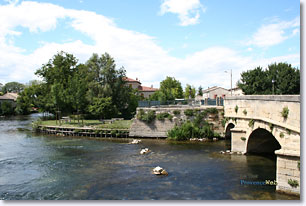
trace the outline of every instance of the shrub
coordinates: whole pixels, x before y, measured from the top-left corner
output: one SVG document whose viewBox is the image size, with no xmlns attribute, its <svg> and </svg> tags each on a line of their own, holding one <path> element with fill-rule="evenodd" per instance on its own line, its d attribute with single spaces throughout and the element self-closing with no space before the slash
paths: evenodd
<svg viewBox="0 0 306 206">
<path fill-rule="evenodd" d="M 235 113 L 238 113 L 238 109 L 239 109 L 237 104 L 235 107 Z"/>
<path fill-rule="evenodd" d="M 245 115 L 247 115 L 247 112 L 245 108 L 243 111 L 244 116 Z"/>
<path fill-rule="evenodd" d="M 300 172 L 300 161 L 298 161 L 297 167 L 299 170 Z"/>
<path fill-rule="evenodd" d="M 184 112 L 185 115 L 190 117 L 193 116 L 194 116 L 194 110 L 190 109 L 186 109 Z"/>
<path fill-rule="evenodd" d="M 283 138 L 284 137 L 284 133 L 282 131 L 280 134 L 280 138 Z"/>
<path fill-rule="evenodd" d="M 254 122 L 256 122 L 252 119 L 250 120 L 249 121 L 248 126 L 250 127 L 254 127 Z"/>
<path fill-rule="evenodd" d="M 272 123 L 269 123 L 269 127 L 271 131 L 272 132 L 273 132 L 274 126 Z"/>
<path fill-rule="evenodd" d="M 287 106 L 285 107 L 284 107 L 281 113 L 282 117 L 286 119 L 287 119 L 287 118 L 289 114 L 289 110 Z"/>
<path fill-rule="evenodd" d="M 299 186 L 299 184 L 297 180 L 289 179 L 288 178 L 288 183 L 290 186 L 295 188 Z"/>
<path fill-rule="evenodd" d="M 147 112 L 146 111 L 145 113 L 143 109 L 140 109 L 137 115 L 137 119 L 138 119 L 145 122 L 149 123 L 153 121 L 156 118 L 155 111 L 151 110 Z"/>
<path fill-rule="evenodd" d="M 218 114 L 218 110 L 215 108 L 208 108 L 204 110 L 206 111 L 206 112 L 210 114 Z"/>
<path fill-rule="evenodd" d="M 170 114 L 167 112 L 162 112 L 164 113 L 160 113 L 156 115 L 156 117 L 157 119 L 163 121 L 166 117 L 167 119 Z"/>
<path fill-rule="evenodd" d="M 169 113 L 167 118 L 171 121 L 172 121 L 173 117 L 171 114 L 170 115 Z"/>
<path fill-rule="evenodd" d="M 179 115 L 180 114 L 180 110 L 174 110 L 173 113 L 175 115 Z"/>
<path fill-rule="evenodd" d="M 291 130 L 287 129 L 286 130 L 289 136 L 290 134 L 291 136 Z"/>
<path fill-rule="evenodd" d="M 244 141 L 247 139 L 245 137 L 241 137 L 241 140 Z"/>
</svg>

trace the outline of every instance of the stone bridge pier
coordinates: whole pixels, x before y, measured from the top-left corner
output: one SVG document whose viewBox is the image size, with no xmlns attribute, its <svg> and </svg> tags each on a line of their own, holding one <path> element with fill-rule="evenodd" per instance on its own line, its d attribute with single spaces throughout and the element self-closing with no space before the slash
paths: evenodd
<svg viewBox="0 0 306 206">
<path fill-rule="evenodd" d="M 287 193 L 300 194 L 300 95 L 247 95 L 245 96 L 227 97 L 224 102 L 224 114 L 226 122 L 225 127 L 225 138 L 231 138 L 231 151 L 236 152 L 241 152 L 245 154 L 276 154 L 276 179 L 277 183 L 276 190 Z"/>
</svg>

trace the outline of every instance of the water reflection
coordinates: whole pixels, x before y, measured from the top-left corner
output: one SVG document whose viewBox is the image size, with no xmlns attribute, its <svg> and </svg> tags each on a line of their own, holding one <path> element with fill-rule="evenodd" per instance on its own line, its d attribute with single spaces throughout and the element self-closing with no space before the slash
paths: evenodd
<svg viewBox="0 0 306 206">
<path fill-rule="evenodd" d="M 184 142 L 170 142 L 163 140 L 144 140 L 138 145 L 130 145 L 128 139 L 110 139 L 76 138 L 35 135 L 29 132 L 20 132 L 17 128 L 27 128 L 34 117 L 28 119 L 13 118 L 0 120 L 0 199 L 7 199 L 149 199 L 203 199 L 207 200 L 222 199 L 294 199 L 295 197 L 275 193 L 275 186 L 259 186 L 241 185 L 239 180 L 250 178 L 254 180 L 275 179 L 275 161 L 264 157 L 239 155 L 224 155 L 219 153 L 220 150 L 225 150 L 228 143 L 224 141 L 196 143 Z M 169 172 L 168 176 L 157 177 L 151 174 L 151 169 L 157 166 L 161 166 Z M 140 149 L 147 147 L 153 151 L 147 155 L 139 155 Z"/>
</svg>

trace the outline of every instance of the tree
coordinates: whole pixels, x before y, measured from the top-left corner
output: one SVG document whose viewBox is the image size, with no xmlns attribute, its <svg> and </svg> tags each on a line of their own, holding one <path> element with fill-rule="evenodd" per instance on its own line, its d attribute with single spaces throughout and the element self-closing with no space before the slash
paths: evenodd
<svg viewBox="0 0 306 206">
<path fill-rule="evenodd" d="M 196 91 L 194 87 L 188 84 L 187 84 L 185 88 L 185 90 L 184 95 L 185 99 L 195 98 Z"/>
<path fill-rule="evenodd" d="M 3 86 L 2 91 L 4 93 L 12 92 L 15 93 L 19 93 L 23 91 L 25 87 L 26 86 L 22 84 L 17 82 L 9 82 L 7 83 Z"/>
<path fill-rule="evenodd" d="M 105 53 L 99 57 L 97 54 L 93 54 L 91 58 L 85 63 L 88 69 L 89 75 L 88 82 L 89 80 L 88 87 L 87 98 L 90 104 L 96 104 L 94 102 L 95 97 L 102 98 L 111 97 L 112 105 L 114 105 L 116 109 L 112 110 L 114 112 L 112 116 L 122 116 L 128 110 L 129 104 L 131 100 L 132 88 L 126 86 L 126 81 L 124 81 L 124 77 L 126 76 L 126 72 L 123 67 L 116 69 L 116 65 L 114 60 L 109 54 Z"/>
<path fill-rule="evenodd" d="M 166 77 L 166 79 L 161 82 L 160 85 L 160 89 L 156 92 L 150 97 L 151 100 L 168 101 L 172 101 L 178 98 L 183 98 L 183 90 L 180 82 L 173 77 Z"/>
<path fill-rule="evenodd" d="M 89 107 L 89 112 L 90 112 L 94 115 L 98 116 L 103 119 L 108 118 L 114 117 L 113 116 L 113 114 L 117 112 L 116 109 L 115 105 L 112 104 L 112 100 L 111 97 L 99 97 L 101 98 L 96 97 L 94 99 L 93 97 L 93 102 Z"/>
<path fill-rule="evenodd" d="M 1 103 L 1 114 L 4 115 L 10 115 L 14 114 L 14 108 L 11 102 L 5 101 Z"/>
<path fill-rule="evenodd" d="M 203 96 L 203 89 L 200 85 L 198 89 L 198 94 L 199 96 Z"/>
<path fill-rule="evenodd" d="M 277 95 L 286 94 L 300 94 L 300 70 L 292 67 L 290 64 L 284 63 L 277 63 L 279 64 L 273 63 L 275 64 L 270 64 L 266 70 L 264 70 L 260 67 L 250 70 L 241 74 L 241 79 L 238 83 L 238 87 L 242 89 L 244 93 L 248 95 L 257 94 L 279 94 Z"/>
<path fill-rule="evenodd" d="M 48 63 L 42 66 L 42 68 L 38 69 L 35 74 L 42 78 L 45 83 L 43 87 L 44 94 L 44 98 L 42 99 L 43 105 L 41 105 L 44 111 L 48 111 L 54 113 L 58 110 L 64 114 L 68 114 L 73 111 L 72 100 L 73 93 L 70 93 L 69 86 L 70 86 L 69 82 L 74 75 L 76 71 L 77 59 L 73 55 L 64 52 L 60 52 L 50 59 Z"/>
</svg>

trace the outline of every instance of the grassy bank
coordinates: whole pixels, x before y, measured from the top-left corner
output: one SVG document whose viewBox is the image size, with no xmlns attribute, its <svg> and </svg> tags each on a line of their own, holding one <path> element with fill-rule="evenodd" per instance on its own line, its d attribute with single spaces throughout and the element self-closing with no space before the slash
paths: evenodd
<svg viewBox="0 0 306 206">
<path fill-rule="evenodd" d="M 88 126 L 99 129 L 99 128 L 112 129 L 129 129 L 132 123 L 132 121 L 130 120 L 122 120 L 116 121 L 111 124 L 105 123 L 107 124 L 103 124 L 98 120 L 83 120 L 83 125 L 81 120 L 79 124 L 77 121 L 65 122 L 60 125 L 58 121 L 56 125 L 56 120 L 47 120 L 45 121 L 41 121 L 40 120 L 39 125 L 49 126 L 53 126 L 72 127 L 88 127 Z"/>
</svg>

